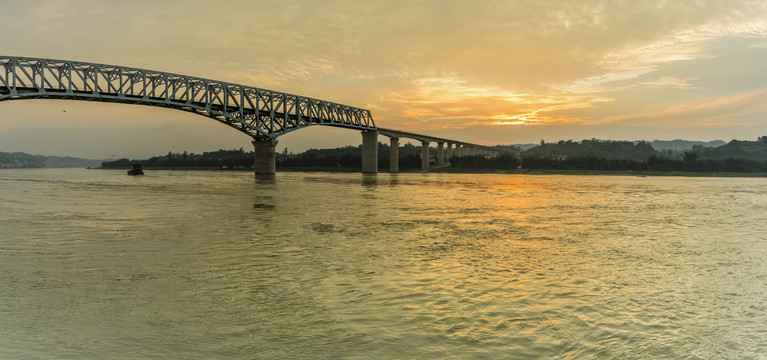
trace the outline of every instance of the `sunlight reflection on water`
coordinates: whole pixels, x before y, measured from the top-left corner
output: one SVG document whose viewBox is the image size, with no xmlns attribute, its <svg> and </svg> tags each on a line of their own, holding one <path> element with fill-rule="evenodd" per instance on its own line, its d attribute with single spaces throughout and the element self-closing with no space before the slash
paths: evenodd
<svg viewBox="0 0 767 360">
<path fill-rule="evenodd" d="M 755 358 L 767 352 L 767 232 L 763 225 L 767 196 L 766 179 L 582 176 L 535 176 L 444 174 L 385 174 L 279 173 L 274 180 L 255 181 L 249 173 L 152 171 L 142 178 L 126 177 L 121 172 L 73 170 L 2 170 L 0 180 L 0 358 L 158 358 L 580 358 Z"/>
</svg>

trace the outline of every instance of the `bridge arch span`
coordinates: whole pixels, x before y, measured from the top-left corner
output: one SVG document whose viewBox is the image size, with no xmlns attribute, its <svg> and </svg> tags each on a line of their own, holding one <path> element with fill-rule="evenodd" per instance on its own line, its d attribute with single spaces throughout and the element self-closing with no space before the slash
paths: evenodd
<svg viewBox="0 0 767 360">
<path fill-rule="evenodd" d="M 336 126 L 360 130 L 375 130 L 376 127 L 369 110 L 306 97 L 248 86 L 177 74 L 119 66 L 72 61 L 36 58 L 0 56 L 0 101 L 27 99 L 60 99 L 110 102 L 164 107 L 194 113 L 216 120 L 250 136 L 256 141 L 274 142 L 278 136 L 312 125 Z"/>
</svg>

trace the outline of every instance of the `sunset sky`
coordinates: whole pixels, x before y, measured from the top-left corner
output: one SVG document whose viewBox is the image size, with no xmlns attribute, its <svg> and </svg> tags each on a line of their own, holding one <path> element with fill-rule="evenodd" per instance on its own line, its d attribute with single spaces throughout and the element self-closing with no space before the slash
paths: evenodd
<svg viewBox="0 0 767 360">
<path fill-rule="evenodd" d="M 0 9 L 4 33 L 0 38 L 0 55 L 52 58 L 121 65 L 198 76 L 312 97 L 370 109 L 378 126 L 491 145 L 592 138 L 620 140 L 686 139 L 695 140 L 753 140 L 767 133 L 767 1 L 580 1 L 566 0 L 496 1 L 486 0 L 378 1 L 130 0 L 71 0 L 67 1 L 1 0 Z M 124 157 L 140 158 L 172 152 L 194 152 L 238 148 L 251 150 L 250 137 L 207 118 L 178 111 L 150 107 L 70 101 L 28 100 L 0 102 L 0 151 L 95 158 Z M 287 147 L 290 151 L 360 144 L 359 131 L 314 127 L 279 137 L 278 152 Z"/>
</svg>

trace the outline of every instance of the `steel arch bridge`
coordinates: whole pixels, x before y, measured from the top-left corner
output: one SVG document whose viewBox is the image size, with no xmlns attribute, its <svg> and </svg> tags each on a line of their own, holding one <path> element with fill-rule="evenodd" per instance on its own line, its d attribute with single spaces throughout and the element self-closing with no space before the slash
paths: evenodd
<svg viewBox="0 0 767 360">
<path fill-rule="evenodd" d="M 369 110 L 275 91 L 190 76 L 119 66 L 71 61 L 36 58 L 0 56 L 0 100 L 35 99 L 58 99 L 83 100 L 145 105 L 163 107 L 190 112 L 211 118 L 247 134 L 257 141 L 273 140 L 280 135 L 312 125 L 321 125 L 343 127 L 361 130 L 377 130 Z"/>
</svg>

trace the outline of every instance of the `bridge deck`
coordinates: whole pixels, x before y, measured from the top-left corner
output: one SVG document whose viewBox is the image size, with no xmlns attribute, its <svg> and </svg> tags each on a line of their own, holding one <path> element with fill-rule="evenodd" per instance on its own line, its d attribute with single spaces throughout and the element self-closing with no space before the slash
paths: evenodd
<svg viewBox="0 0 767 360">
<path fill-rule="evenodd" d="M 209 117 L 233 127 L 258 140 L 273 139 L 288 132 L 312 125 L 338 126 L 362 130 L 377 129 L 368 110 L 316 99 L 247 86 L 176 74 L 109 65 L 59 60 L 0 56 L 0 100 L 12 100 L 30 98 L 68 99 L 127 103 L 166 107 L 192 112 Z"/>
</svg>

